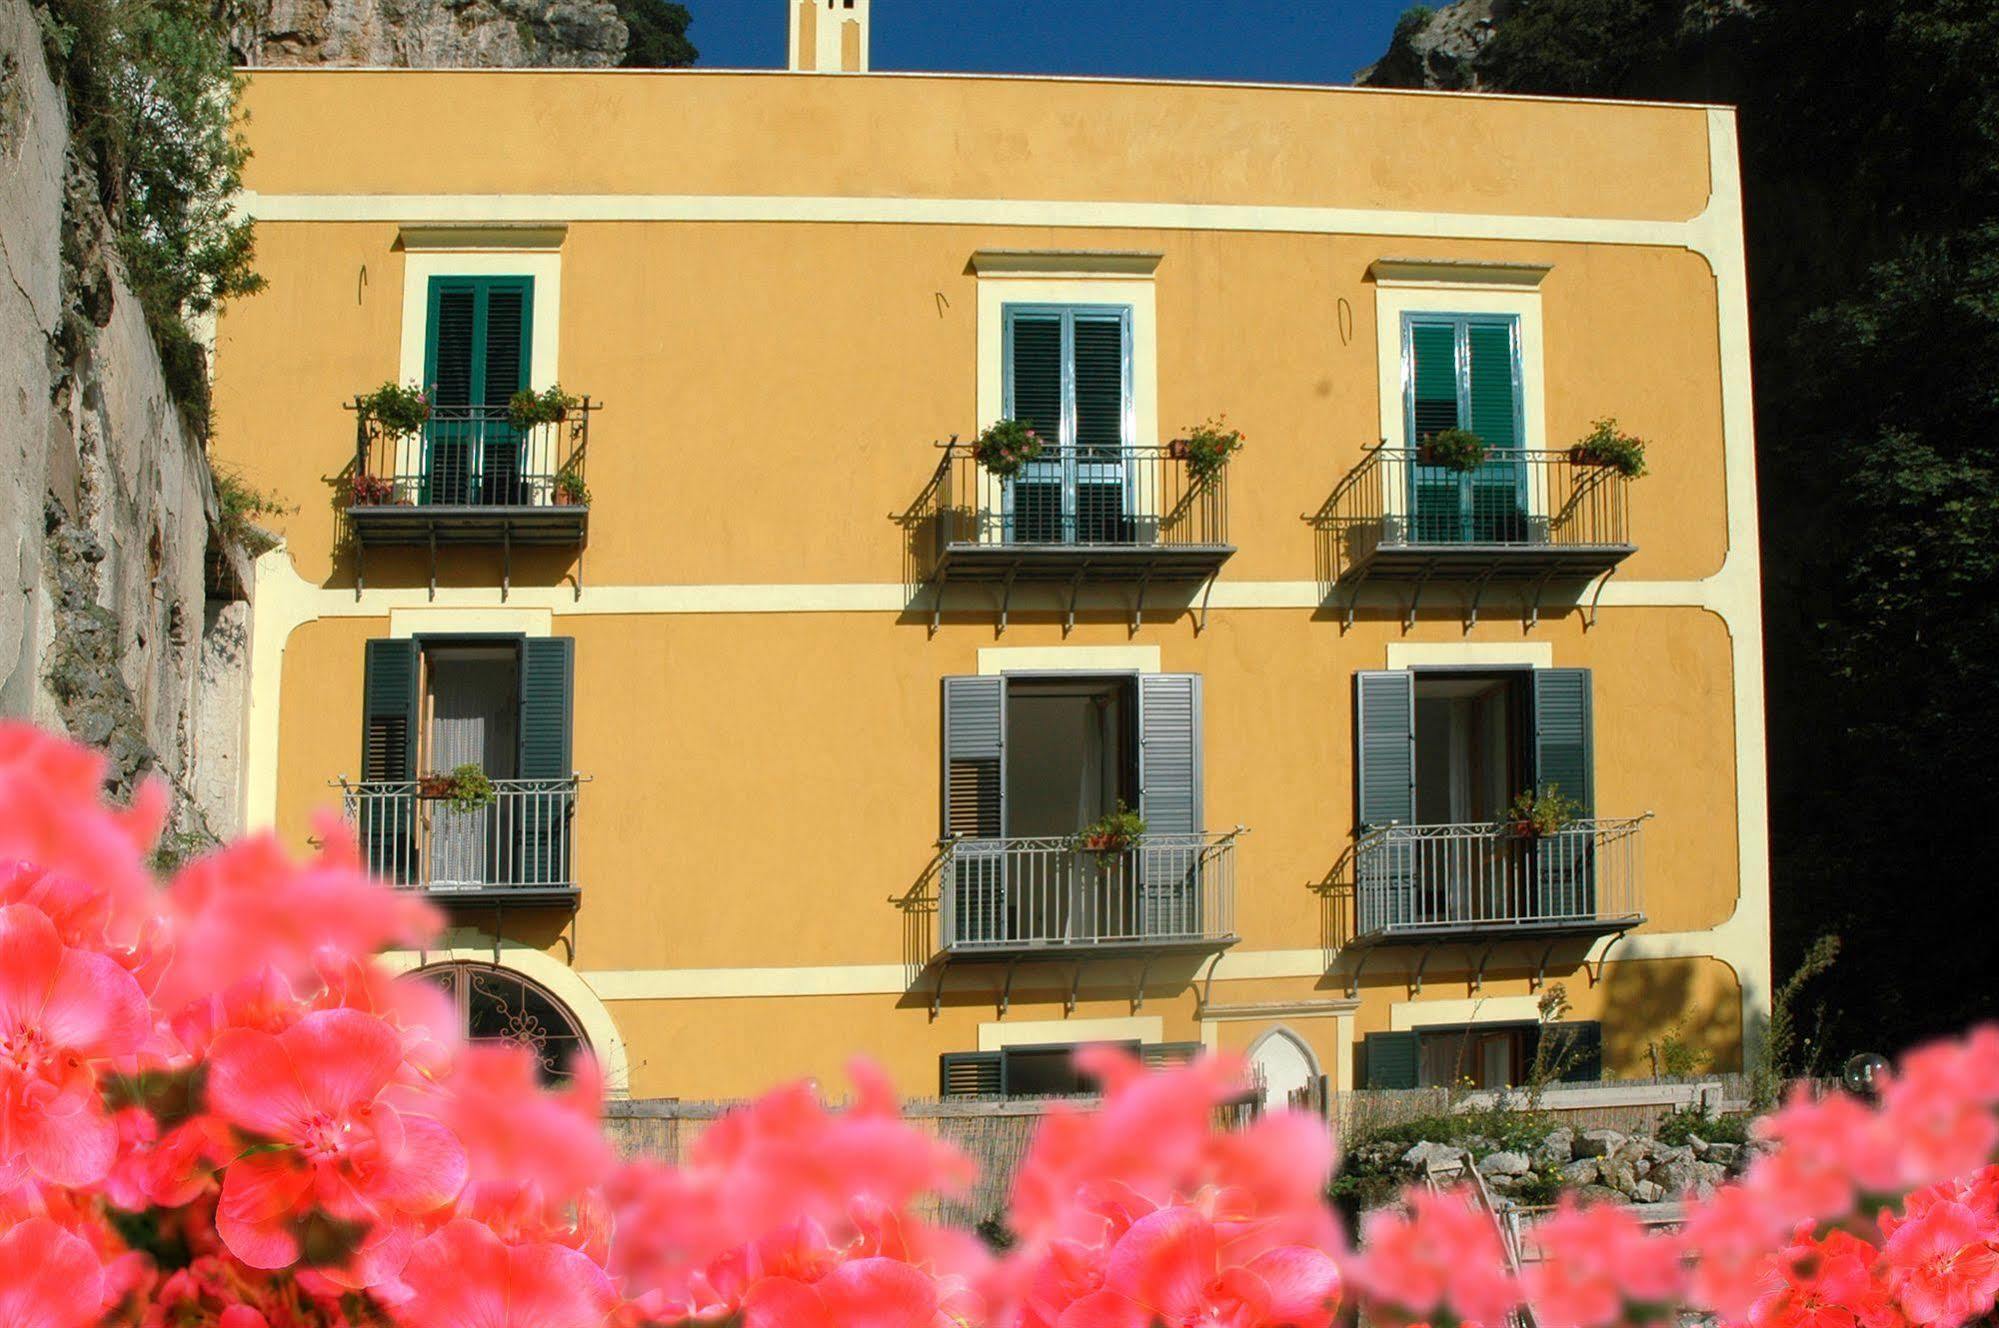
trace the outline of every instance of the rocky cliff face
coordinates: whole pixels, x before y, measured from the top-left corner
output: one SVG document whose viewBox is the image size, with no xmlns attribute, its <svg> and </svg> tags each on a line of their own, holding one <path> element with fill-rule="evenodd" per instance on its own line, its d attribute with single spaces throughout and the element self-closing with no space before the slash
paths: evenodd
<svg viewBox="0 0 1999 1328">
<path fill-rule="evenodd" d="M 240 576 L 243 566 L 210 540 L 217 504 L 204 451 L 171 402 L 141 308 L 119 270 L 90 173 L 71 150 L 68 110 L 45 66 L 38 23 L 25 0 L 0 0 L 0 396 L 8 424 L 0 436 L 0 715 L 29 718 L 102 748 L 111 757 L 114 792 L 128 792 L 136 779 L 157 773 L 174 787 L 176 841 L 188 846 L 234 827 L 242 711 L 234 705 L 213 706 L 203 678 L 241 679 L 246 605 L 208 591 Z"/>
<path fill-rule="evenodd" d="M 602 67 L 620 64 L 627 47 L 628 29 L 611 0 L 244 0 L 231 24 L 230 41 L 237 62 L 251 67 L 320 64 L 429 67 Z"/>
<path fill-rule="evenodd" d="M 1513 6 L 1513 0 L 1457 0 L 1434 10 L 1420 8 L 1406 13 L 1395 29 L 1388 50 L 1379 61 L 1359 71 L 1354 78 L 1355 85 L 1450 90 L 1481 90 L 1476 59 Z"/>
</svg>

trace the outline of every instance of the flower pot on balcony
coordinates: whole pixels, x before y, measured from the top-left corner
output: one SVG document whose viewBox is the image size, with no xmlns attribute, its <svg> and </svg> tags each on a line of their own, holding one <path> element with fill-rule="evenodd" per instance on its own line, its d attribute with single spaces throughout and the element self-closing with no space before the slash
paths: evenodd
<svg viewBox="0 0 1999 1328">
<path fill-rule="evenodd" d="M 418 781 L 419 797 L 431 800 L 442 800 L 453 796 L 456 788 L 455 778 L 448 774 L 429 774 L 420 777 Z"/>
<path fill-rule="evenodd" d="M 1169 441 L 1167 445 L 1167 452 L 1169 459 L 1183 462 L 1189 459 L 1190 451 L 1190 444 L 1188 439 L 1182 438 L 1177 438 Z"/>
<path fill-rule="evenodd" d="M 1122 852 L 1130 846 L 1130 838 L 1107 833 L 1092 833 L 1083 836 L 1080 845 L 1083 850 L 1093 852 Z"/>
</svg>

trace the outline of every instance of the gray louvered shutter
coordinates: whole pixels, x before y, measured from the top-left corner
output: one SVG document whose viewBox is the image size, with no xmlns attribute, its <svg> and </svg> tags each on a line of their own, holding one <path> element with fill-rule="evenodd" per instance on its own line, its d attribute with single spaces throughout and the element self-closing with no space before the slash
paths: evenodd
<svg viewBox="0 0 1999 1328">
<path fill-rule="evenodd" d="M 1532 676 L 1534 784 L 1540 792 L 1556 789 L 1579 804 L 1581 817 L 1594 815 L 1592 677 L 1587 669 L 1536 669 Z M 1573 830 L 1538 841 L 1532 848 L 1534 894 L 1537 916 L 1545 919 L 1589 917 L 1596 913 L 1594 885 L 1594 836 L 1585 830 Z"/>
<path fill-rule="evenodd" d="M 952 874 L 942 895 L 942 919 L 945 945 L 992 944 L 1007 940 L 1004 866 L 1005 678 L 997 676 L 958 676 L 943 679 L 943 769 L 941 807 L 943 837 L 960 839 L 951 856 Z"/>
<path fill-rule="evenodd" d="M 1413 1089 L 1419 1086 L 1420 1041 L 1417 1032 L 1371 1032 L 1362 1039 L 1366 1066 L 1366 1084 L 1369 1089 Z"/>
<path fill-rule="evenodd" d="M 520 853 L 519 881 L 529 885 L 565 885 L 573 883 L 571 851 L 573 711 L 574 643 L 570 637 L 525 638 L 520 661 L 519 758 L 517 770 L 522 786 L 517 794 Z"/>
<path fill-rule="evenodd" d="M 1142 1046 L 1139 1053 L 1142 1064 L 1151 1069 L 1159 1069 L 1187 1065 L 1200 1056 L 1206 1050 L 1200 1042 L 1151 1043 Z"/>
<path fill-rule="evenodd" d="M 1142 898 L 1140 922 L 1145 935 L 1159 937 L 1202 935 L 1200 868 L 1203 848 L 1201 678 L 1198 674 L 1148 674 L 1138 679 L 1140 810 L 1148 829 L 1138 852 Z"/>
<path fill-rule="evenodd" d="M 995 1097 L 1004 1094 L 1003 1059 L 1000 1052 L 945 1052 L 940 1058 L 940 1096 L 946 1098 Z"/>
<path fill-rule="evenodd" d="M 417 715 L 419 646 L 415 639 L 370 639 L 364 647 L 364 723 L 361 779 L 376 787 L 362 794 L 356 827 L 369 871 L 396 882 L 409 884 L 415 877 L 411 832 L 414 816 L 413 789 L 398 788 L 416 778 Z"/>
<path fill-rule="evenodd" d="M 1355 677 L 1356 821 L 1361 834 L 1393 824 L 1409 825 L 1415 822 L 1414 792 L 1415 755 L 1413 674 L 1405 670 L 1356 672 Z M 1388 835 L 1369 846 L 1356 862 L 1355 934 L 1367 935 L 1415 921 L 1414 843 Z"/>
</svg>

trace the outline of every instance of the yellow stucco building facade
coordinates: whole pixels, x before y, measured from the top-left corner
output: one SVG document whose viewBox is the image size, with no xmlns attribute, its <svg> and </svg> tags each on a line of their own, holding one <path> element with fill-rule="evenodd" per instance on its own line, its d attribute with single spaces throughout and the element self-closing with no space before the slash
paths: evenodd
<svg viewBox="0 0 1999 1328">
<path fill-rule="evenodd" d="M 1063 1091 L 1068 1045 L 1110 1039 L 1168 1058 L 1216 1047 L 1250 1054 L 1267 1091 L 1518 1079 L 1535 1054 L 1542 996 L 1559 983 L 1582 1073 L 1647 1074 L 1651 1044 L 1676 1035 L 1735 1067 L 1770 994 L 1760 597 L 1735 118 L 1727 109 L 1284 87 L 847 73 L 263 70 L 247 81 L 248 193 L 267 290 L 229 306 L 215 337 L 216 460 L 295 507 L 256 573 L 247 807 L 299 844 L 323 808 L 344 806 L 377 868 L 447 909 L 448 949 L 397 959 L 456 993 L 476 1034 L 535 1038 L 554 1061 L 587 1043 L 631 1096 L 731 1097 L 870 1054 L 910 1093 Z M 1642 478 L 1569 451 L 1604 416 L 1649 442 Z M 1033 424 L 1044 450 L 1009 474 L 971 442 L 1000 418 Z M 1246 442 L 1218 471 L 1178 439 L 1219 414 Z M 353 407 L 385 381 L 424 389 L 425 420 Z M 1507 810 L 1537 790 L 1560 814 L 1537 835 Z M 1445 456 L 1454 429 L 1482 440 L 1477 458 Z M 1145 821 L 1086 832 L 1122 803 Z"/>
</svg>

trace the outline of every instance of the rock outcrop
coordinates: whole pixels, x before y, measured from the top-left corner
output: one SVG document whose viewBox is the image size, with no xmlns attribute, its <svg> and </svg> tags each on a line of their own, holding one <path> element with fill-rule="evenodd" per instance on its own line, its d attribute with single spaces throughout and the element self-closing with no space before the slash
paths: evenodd
<svg viewBox="0 0 1999 1328">
<path fill-rule="evenodd" d="M 1434 10 L 1421 7 L 1408 11 L 1396 26 L 1387 51 L 1377 62 L 1355 73 L 1355 85 L 1450 90 L 1480 90 L 1476 58 L 1514 5 L 1514 0 L 1457 0 Z"/>
<path fill-rule="evenodd" d="M 240 676 L 240 627 L 247 607 L 228 603 L 244 571 L 238 556 L 210 543 L 218 508 L 204 449 L 171 401 L 145 318 L 118 265 L 91 173 L 72 150 L 68 109 L 43 60 L 40 27 L 25 0 L 0 0 L 0 372 L 7 423 L 0 461 L 0 715 L 29 718 L 100 747 L 111 757 L 113 793 L 127 793 L 141 776 L 163 775 L 176 790 L 173 844 L 189 847 L 236 828 L 235 769 L 242 727 L 241 708 L 206 705 L 203 677 Z M 228 776 L 204 778 L 197 772 L 211 758 Z M 226 582 L 230 589 L 214 601 L 208 591 Z"/>
<path fill-rule="evenodd" d="M 246 0 L 233 13 L 229 38 L 236 62 L 247 66 L 334 65 L 432 67 L 602 67 L 619 65 L 627 48 L 628 29 L 612 0 Z"/>
</svg>

